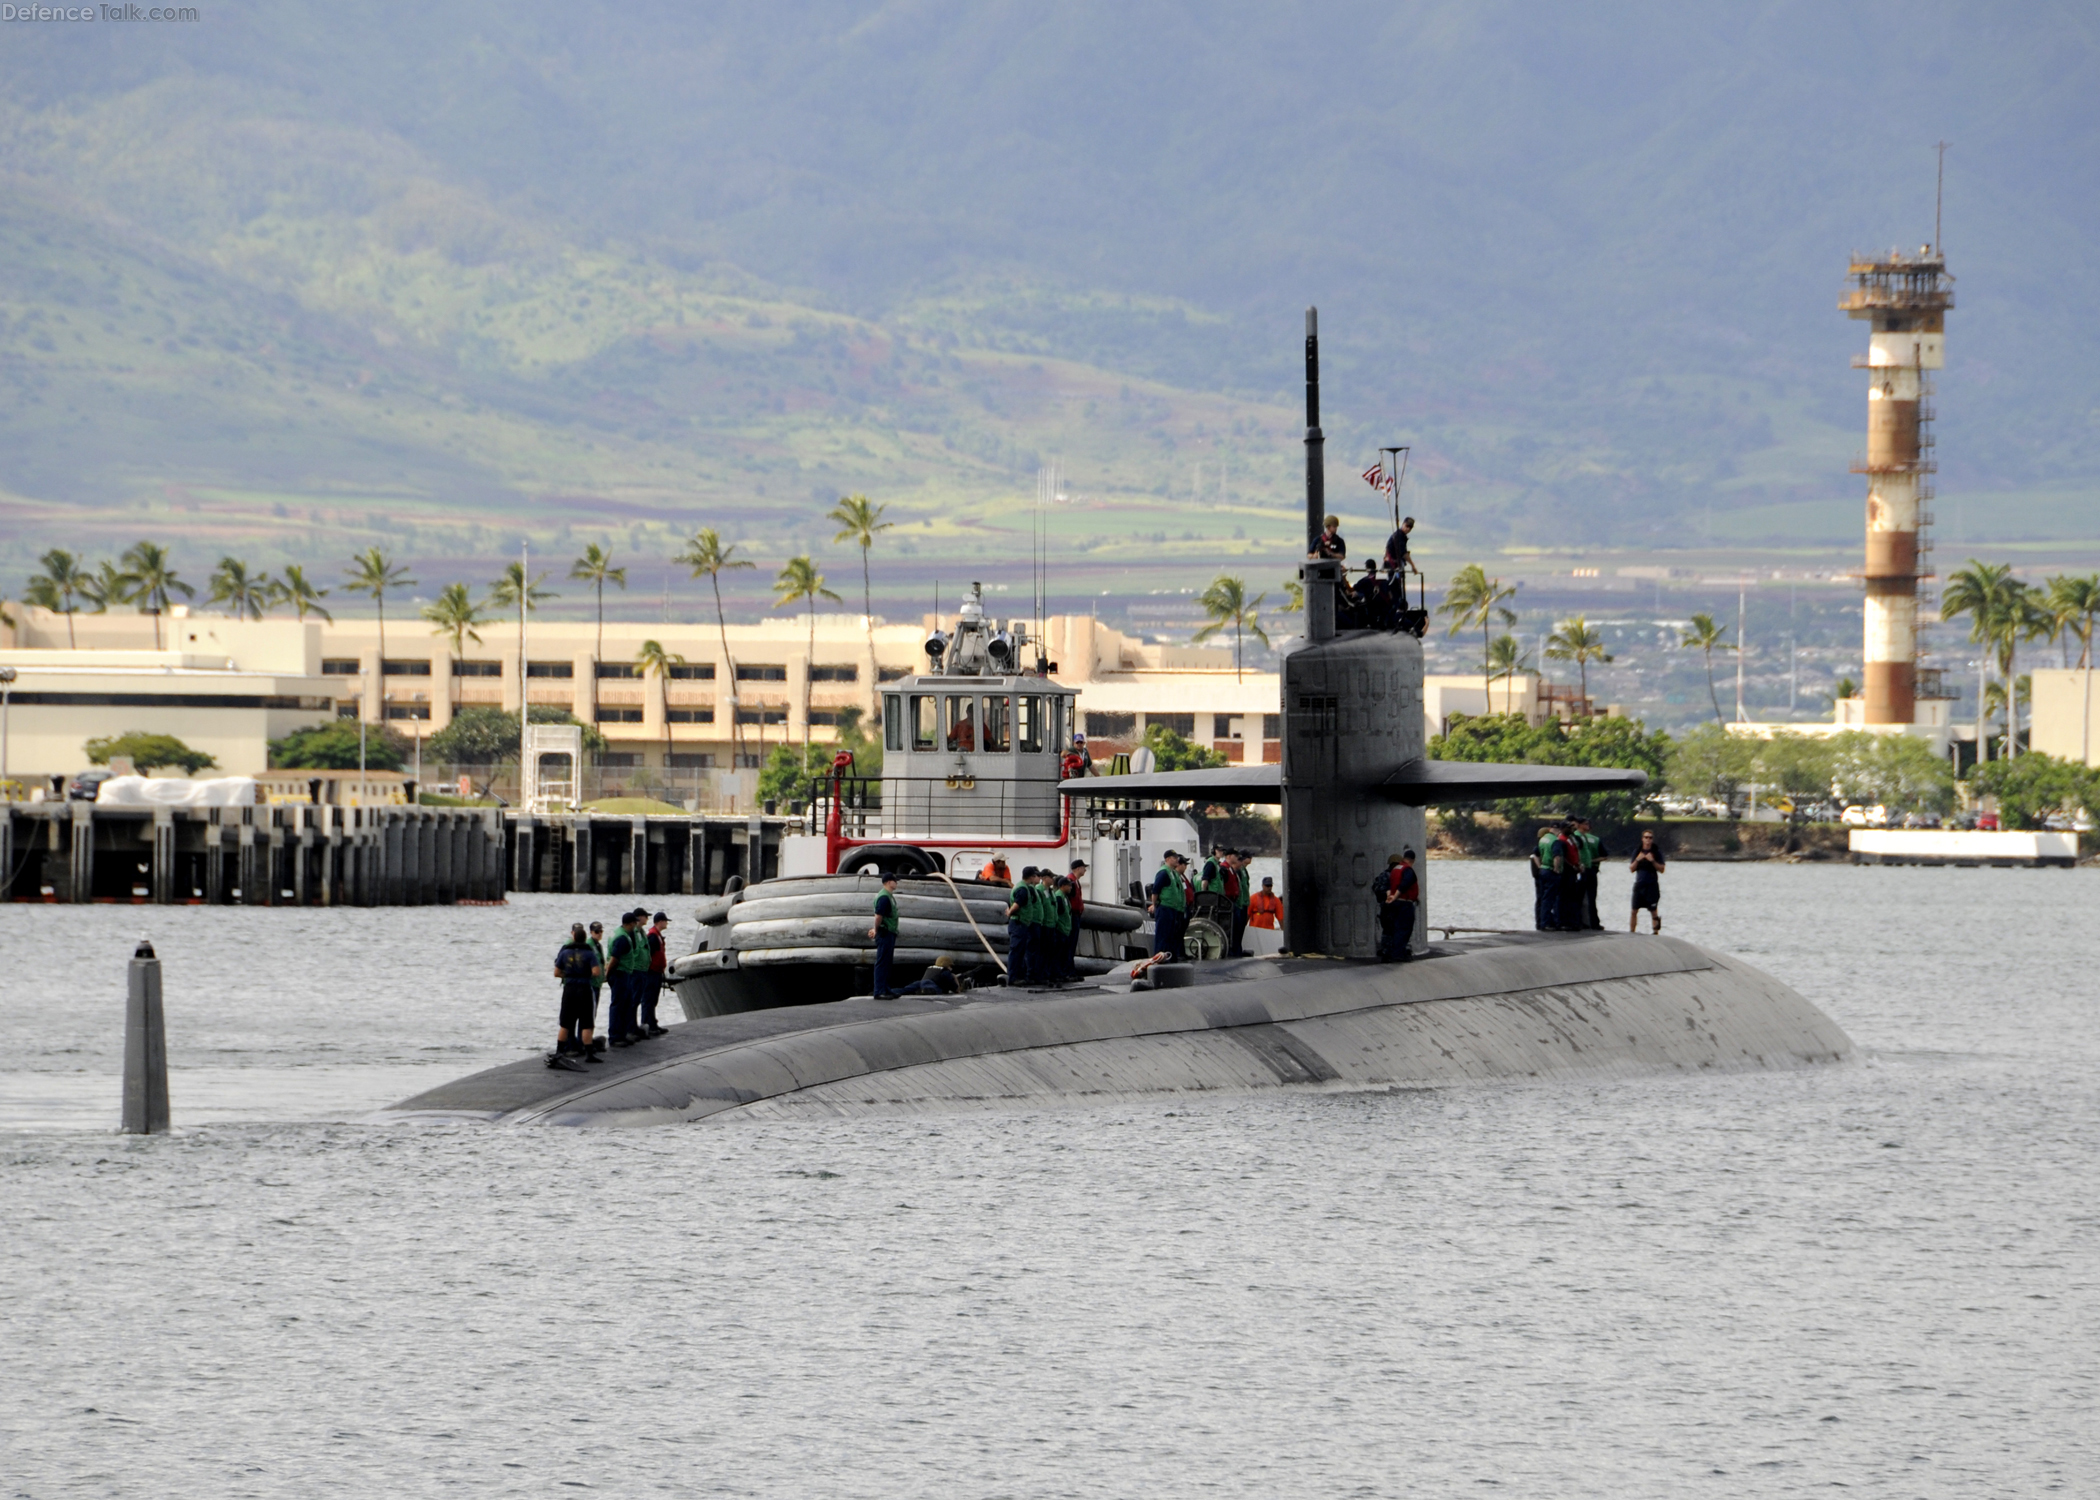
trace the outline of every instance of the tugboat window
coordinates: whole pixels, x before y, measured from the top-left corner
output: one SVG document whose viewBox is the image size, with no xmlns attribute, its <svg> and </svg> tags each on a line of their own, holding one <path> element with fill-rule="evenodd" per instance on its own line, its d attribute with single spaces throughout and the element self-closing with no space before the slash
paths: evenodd
<svg viewBox="0 0 2100 1500">
<path fill-rule="evenodd" d="M 983 749 L 988 752 L 1006 753 L 1011 749 L 1010 730 L 1010 700 L 1003 696 L 986 696 L 983 701 Z"/>
<path fill-rule="evenodd" d="M 911 700 L 912 707 L 913 749 L 930 751 L 937 748 L 938 738 L 938 698 L 931 696 L 915 696 Z"/>
<path fill-rule="evenodd" d="M 954 751 L 969 752 L 977 749 L 975 718 L 975 699 L 967 696 L 951 696 L 946 698 L 947 710 L 947 748 Z"/>
<path fill-rule="evenodd" d="M 903 749 L 903 716 L 901 710 L 901 698 L 897 695 L 887 695 L 884 700 L 885 749 L 895 751 Z"/>
<path fill-rule="evenodd" d="M 1045 699 L 1035 696 L 1025 696 L 1016 700 L 1016 739 L 1019 750 L 1024 753 L 1037 753 L 1044 749 L 1043 739 L 1045 727 L 1044 712 Z"/>
</svg>

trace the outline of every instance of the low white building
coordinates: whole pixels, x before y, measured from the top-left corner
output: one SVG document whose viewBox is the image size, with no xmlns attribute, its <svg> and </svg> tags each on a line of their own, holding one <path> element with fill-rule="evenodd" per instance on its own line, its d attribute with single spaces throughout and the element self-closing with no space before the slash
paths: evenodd
<svg viewBox="0 0 2100 1500">
<path fill-rule="evenodd" d="M 16 680 L 6 689 L 5 772 L 16 783 L 84 770 L 86 740 L 138 731 L 170 735 L 215 759 L 221 774 L 253 775 L 266 770 L 268 742 L 336 716 L 335 685 L 320 673 L 320 626 L 199 619 L 173 622 L 167 649 L 68 650 L 43 647 L 0 649 L 0 664 L 14 669 Z"/>
</svg>

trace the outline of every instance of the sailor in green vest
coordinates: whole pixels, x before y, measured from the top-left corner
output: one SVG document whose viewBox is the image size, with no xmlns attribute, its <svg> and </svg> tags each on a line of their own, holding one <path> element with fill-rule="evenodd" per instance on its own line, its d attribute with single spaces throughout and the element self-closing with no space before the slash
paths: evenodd
<svg viewBox="0 0 2100 1500">
<path fill-rule="evenodd" d="M 603 926 L 600 921 L 592 921 L 589 925 L 589 944 L 596 956 L 596 966 L 592 981 L 593 991 L 592 995 L 594 1014 L 602 991 L 611 973 Z M 594 1044 L 596 1050 L 602 1051 L 607 1043 L 607 1036 L 601 1035 Z"/>
<path fill-rule="evenodd" d="M 639 1025 L 640 986 L 649 969 L 650 951 L 643 925 L 647 912 L 636 910 L 623 915 L 621 929 L 610 944 L 609 961 L 612 996 L 608 1029 L 614 1047 L 625 1047 L 644 1038 Z"/>
<path fill-rule="evenodd" d="M 1230 850 L 1231 870 L 1235 886 L 1230 951 L 1233 957 L 1247 957 L 1243 937 L 1249 921 L 1251 899 L 1251 875 L 1247 851 Z"/>
<path fill-rule="evenodd" d="M 1606 852 L 1603 840 L 1594 832 L 1589 817 L 1576 818 L 1574 838 L 1581 855 L 1582 867 L 1580 881 L 1582 897 L 1582 925 L 1593 930 L 1602 930 L 1602 924 L 1598 908 L 1599 871 Z"/>
<path fill-rule="evenodd" d="M 1046 979 L 1054 984 L 1077 977 L 1071 965 L 1072 939 L 1074 928 L 1072 910 L 1063 889 L 1070 883 L 1047 873 L 1040 889 L 1045 899 L 1046 923 L 1044 930 L 1049 940 L 1049 962 L 1044 965 Z"/>
<path fill-rule="evenodd" d="M 1166 962 L 1178 961 L 1184 956 L 1182 945 L 1192 898 L 1190 886 L 1184 873 L 1185 861 L 1177 851 L 1168 850 L 1164 855 L 1162 867 L 1154 876 L 1148 892 L 1148 912 L 1154 920 L 1153 954 L 1166 954 Z"/>
<path fill-rule="evenodd" d="M 891 972 L 900 926 L 896 896 L 897 875 L 891 871 L 881 874 L 880 889 L 873 902 L 875 925 L 869 929 L 868 935 L 875 943 L 874 971 L 872 984 L 874 999 L 894 999 Z"/>
<path fill-rule="evenodd" d="M 1555 830 L 1550 827 L 1540 827 L 1531 863 L 1535 884 L 1535 925 L 1538 930 L 1548 931 L 1557 929 L 1560 925 L 1558 891 L 1563 846 Z"/>
<path fill-rule="evenodd" d="M 1036 927 L 1036 867 L 1028 866 L 1023 869 L 1021 881 L 1012 888 L 1007 911 L 1008 927 L 1007 982 L 1010 987 L 1034 983 L 1033 937 Z"/>
</svg>

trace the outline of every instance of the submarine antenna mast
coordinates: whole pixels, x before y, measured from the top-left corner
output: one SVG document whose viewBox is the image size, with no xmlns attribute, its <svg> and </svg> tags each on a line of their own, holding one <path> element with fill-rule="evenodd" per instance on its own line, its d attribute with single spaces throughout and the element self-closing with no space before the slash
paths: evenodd
<svg viewBox="0 0 2100 1500">
<path fill-rule="evenodd" d="M 1306 374 L 1306 432 L 1304 440 L 1306 451 L 1306 556 L 1317 552 L 1324 518 L 1324 436 L 1320 427 L 1317 307 L 1309 307 L 1306 316 L 1305 358 Z"/>
</svg>

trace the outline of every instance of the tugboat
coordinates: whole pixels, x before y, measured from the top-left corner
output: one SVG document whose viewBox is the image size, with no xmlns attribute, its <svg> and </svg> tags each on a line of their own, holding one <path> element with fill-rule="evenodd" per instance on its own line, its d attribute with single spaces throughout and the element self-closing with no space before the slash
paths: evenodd
<svg viewBox="0 0 2100 1500">
<path fill-rule="evenodd" d="M 1064 873 L 1073 859 L 1087 860 L 1076 968 L 1092 976 L 1149 953 L 1152 931 L 1139 892 L 1166 849 L 1197 852 L 1199 831 L 1186 816 L 1112 794 L 1119 778 L 1100 777 L 1101 794 L 1068 795 L 1059 784 L 1093 769 L 1076 745 L 1076 690 L 1062 685 L 1025 624 L 988 617 L 979 585 L 973 583 L 950 630 L 936 627 L 926 640 L 927 670 L 883 687 L 881 776 L 859 776 L 851 752 L 840 752 L 811 811 L 812 832 L 783 840 L 779 876 L 702 902 L 700 945 L 668 967 L 669 982 L 689 1018 L 838 1000 L 870 989 L 873 943 L 866 937 L 883 874 L 896 874 L 904 940 L 894 956 L 898 980 L 907 982 L 941 959 L 978 983 L 997 982 L 1005 968 L 1007 896 L 1020 870 L 1030 863 Z M 1198 931 L 1198 939 L 1217 947 L 1223 933 Z M 1149 755 L 1139 751 L 1132 770 L 1146 772 Z"/>
</svg>

